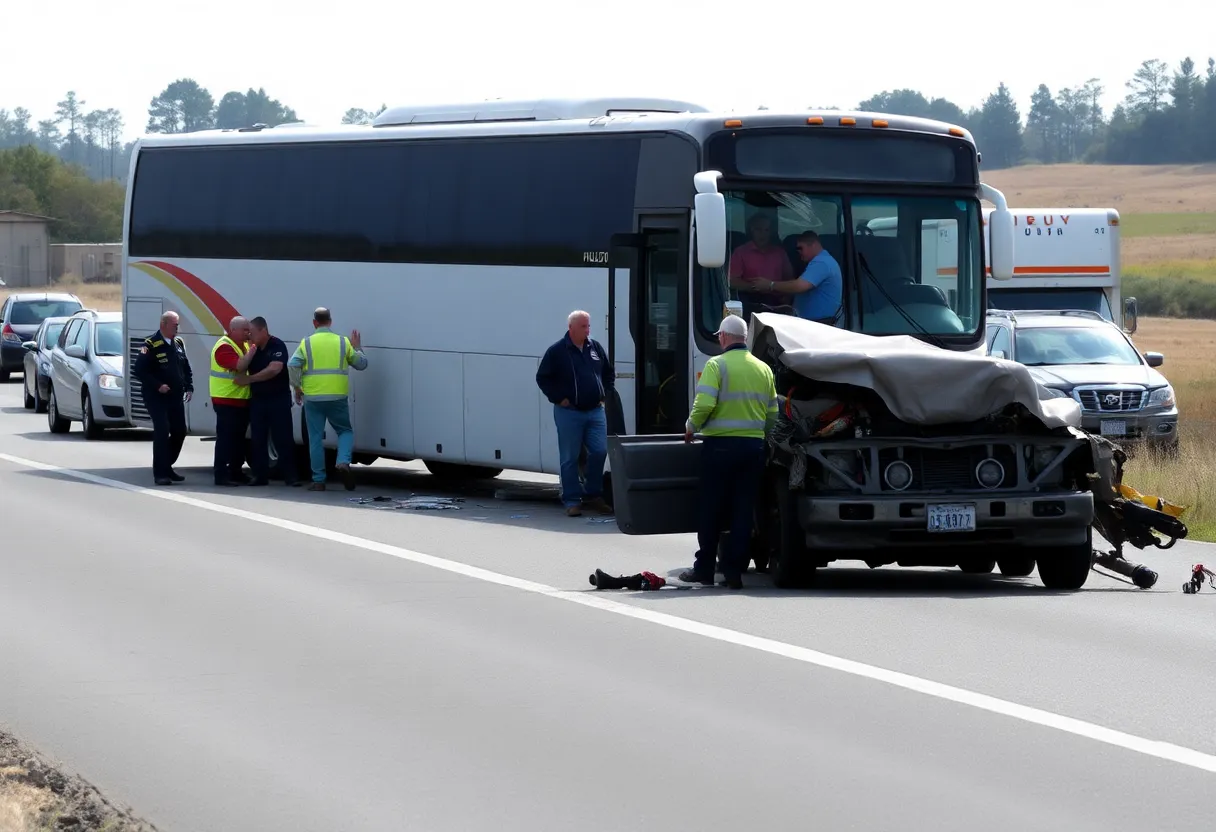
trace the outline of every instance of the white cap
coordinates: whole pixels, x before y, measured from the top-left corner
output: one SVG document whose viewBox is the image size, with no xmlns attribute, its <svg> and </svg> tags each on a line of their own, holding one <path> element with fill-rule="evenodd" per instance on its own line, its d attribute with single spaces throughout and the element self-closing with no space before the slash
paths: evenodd
<svg viewBox="0 0 1216 832">
<path fill-rule="evenodd" d="M 723 320 L 718 330 L 715 335 L 724 333 L 730 335 L 742 337 L 747 336 L 747 324 L 741 317 L 734 315 L 728 315 Z"/>
</svg>

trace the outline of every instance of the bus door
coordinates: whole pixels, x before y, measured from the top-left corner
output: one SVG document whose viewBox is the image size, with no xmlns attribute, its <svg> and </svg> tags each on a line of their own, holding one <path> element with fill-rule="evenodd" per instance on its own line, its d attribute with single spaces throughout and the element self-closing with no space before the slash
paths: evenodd
<svg viewBox="0 0 1216 832">
<path fill-rule="evenodd" d="M 618 528 L 627 534 L 658 534 L 696 531 L 700 443 L 684 444 L 683 434 L 691 403 L 690 316 L 690 236 L 687 215 L 647 215 L 640 218 L 636 279 L 631 283 L 630 328 L 636 351 L 636 435 L 608 437 L 614 506 Z"/>
</svg>

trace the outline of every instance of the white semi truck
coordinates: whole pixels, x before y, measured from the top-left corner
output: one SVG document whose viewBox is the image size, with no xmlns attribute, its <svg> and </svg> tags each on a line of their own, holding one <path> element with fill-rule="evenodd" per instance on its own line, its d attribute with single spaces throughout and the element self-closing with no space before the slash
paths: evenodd
<svg viewBox="0 0 1216 832">
<path fill-rule="evenodd" d="M 1137 307 L 1135 298 L 1121 298 L 1120 221 L 1118 211 L 1108 208 L 1011 208 L 1015 224 L 1015 266 L 1012 280 L 987 279 L 987 307 L 1011 310 L 1046 309 L 1075 309 L 1096 312 L 1112 322 L 1119 322 L 1129 334 L 1137 330 Z M 936 275 L 936 284 L 948 295 L 957 288 L 956 270 L 957 246 L 954 222 L 922 223 L 921 234 L 922 275 Z M 866 223 L 876 236 L 893 236 L 898 232 L 895 218 L 880 217 Z M 983 218 L 986 224 L 992 209 L 984 209 Z"/>
</svg>

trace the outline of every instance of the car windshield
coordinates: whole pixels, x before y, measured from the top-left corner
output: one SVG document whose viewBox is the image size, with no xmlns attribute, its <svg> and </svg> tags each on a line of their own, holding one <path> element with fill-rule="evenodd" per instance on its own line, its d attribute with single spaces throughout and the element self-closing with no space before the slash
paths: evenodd
<svg viewBox="0 0 1216 832">
<path fill-rule="evenodd" d="M 1120 333 L 1108 327 L 1030 327 L 1017 330 L 1015 337 L 1015 355 L 1018 362 L 1028 366 L 1061 365 L 1137 365 L 1141 363 L 1139 354 Z"/>
<path fill-rule="evenodd" d="M 50 348 L 58 339 L 61 332 L 66 324 L 66 322 L 57 322 L 45 326 L 41 347 L 43 348 Z"/>
<path fill-rule="evenodd" d="M 95 344 L 95 354 L 99 356 L 118 356 L 123 354 L 122 343 L 122 324 L 119 320 L 109 322 L 101 322 L 96 325 Z"/>
<path fill-rule="evenodd" d="M 71 315 L 82 308 L 80 303 L 73 301 L 61 301 L 50 300 L 46 301 L 19 301 L 14 303 L 11 313 L 11 325 L 39 325 L 48 317 L 66 317 Z"/>
</svg>

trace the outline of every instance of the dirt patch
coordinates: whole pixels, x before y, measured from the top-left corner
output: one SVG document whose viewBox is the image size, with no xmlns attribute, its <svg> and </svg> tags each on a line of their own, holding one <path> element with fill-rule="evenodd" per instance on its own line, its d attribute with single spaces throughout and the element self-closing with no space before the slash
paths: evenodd
<svg viewBox="0 0 1216 832">
<path fill-rule="evenodd" d="M 7 734 L 0 732 L 0 832 L 37 832 L 67 830 L 74 832 L 156 832 L 156 827 L 108 801 L 97 789 L 79 777 L 62 772 L 37 753 Z"/>
<path fill-rule="evenodd" d="M 1195 212 L 1216 212 L 1216 165 L 1109 166 L 1105 165 L 1063 164 L 1059 165 L 1031 165 L 999 170 L 982 171 L 982 179 L 1004 192 L 1011 207 L 1053 207 L 1057 206 L 1115 208 L 1122 214 Z"/>
</svg>

